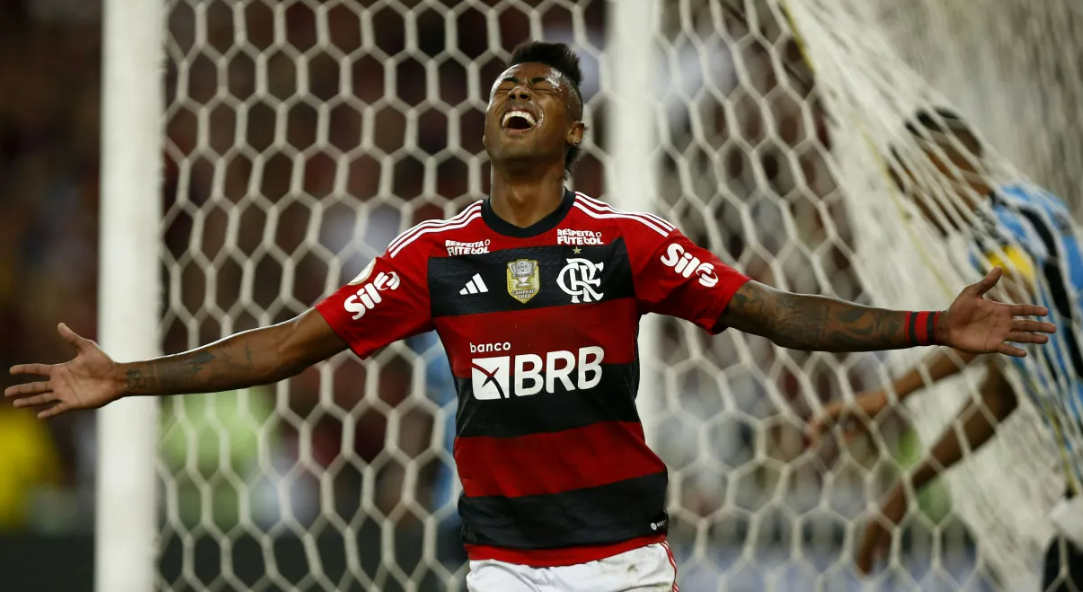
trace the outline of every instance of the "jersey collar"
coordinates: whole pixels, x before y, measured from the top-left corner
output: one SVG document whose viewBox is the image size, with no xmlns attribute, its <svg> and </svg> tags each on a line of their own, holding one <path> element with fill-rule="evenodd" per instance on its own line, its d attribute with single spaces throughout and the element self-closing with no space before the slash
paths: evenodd
<svg viewBox="0 0 1083 592">
<path fill-rule="evenodd" d="M 516 226 L 500 218 L 493 210 L 490 202 L 491 198 L 484 201 L 482 205 L 482 217 L 487 226 L 493 231 L 506 236 L 517 238 L 530 238 L 544 233 L 558 226 L 568 214 L 574 204 L 575 194 L 565 187 L 562 202 L 558 208 L 534 224 L 525 228 Z"/>
</svg>

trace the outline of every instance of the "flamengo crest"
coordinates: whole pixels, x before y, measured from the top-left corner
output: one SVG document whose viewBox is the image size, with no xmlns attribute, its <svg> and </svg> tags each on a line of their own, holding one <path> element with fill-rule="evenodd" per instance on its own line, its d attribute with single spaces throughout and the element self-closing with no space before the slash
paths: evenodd
<svg viewBox="0 0 1083 592">
<path fill-rule="evenodd" d="M 580 303 L 580 297 L 584 303 L 596 302 L 602 299 L 603 293 L 594 289 L 600 287 L 601 279 L 598 274 L 603 270 L 604 263 L 596 263 L 584 258 L 569 258 L 566 265 L 559 274 L 557 281 L 560 288 L 572 297 L 572 303 Z"/>
<path fill-rule="evenodd" d="M 526 303 L 534 297 L 540 290 L 540 280 L 537 260 L 520 259 L 508 263 L 507 278 L 507 287 L 509 295 L 522 303 Z"/>
</svg>

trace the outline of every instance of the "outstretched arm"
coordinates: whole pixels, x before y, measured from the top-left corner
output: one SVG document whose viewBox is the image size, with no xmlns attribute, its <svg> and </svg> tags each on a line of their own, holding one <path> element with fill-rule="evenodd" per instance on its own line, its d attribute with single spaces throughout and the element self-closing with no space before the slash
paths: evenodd
<svg viewBox="0 0 1083 592">
<path fill-rule="evenodd" d="M 14 398 L 16 407 L 45 407 L 38 415 L 46 418 L 70 410 L 100 407 L 123 396 L 184 394 L 223 391 L 276 382 L 295 375 L 305 368 L 345 349 L 347 345 L 315 310 L 311 310 L 287 322 L 237 334 L 206 346 L 179 354 L 138 362 L 118 364 L 108 357 L 94 342 L 79 336 L 62 324 L 59 328 L 61 335 L 76 351 L 76 357 L 67 363 L 57 365 L 31 364 L 15 366 L 11 370 L 12 375 L 37 375 L 46 380 L 9 387 L 4 396 Z"/>
<path fill-rule="evenodd" d="M 810 421 L 809 432 L 811 441 L 815 446 L 826 430 L 841 421 L 845 424 L 844 439 L 847 443 L 870 427 L 870 419 L 874 418 L 891 404 L 887 389 L 880 388 L 854 396 L 853 402 L 840 400 L 829 403 L 816 418 Z M 960 372 L 977 358 L 977 354 L 942 348 L 930 358 L 919 363 L 892 382 L 891 389 L 897 397 L 897 401 L 901 402 L 915 392 Z M 1019 255 L 1012 259 L 1013 265 L 1004 269 L 1003 275 L 1007 281 L 997 289 L 1015 302 L 1020 302 L 1036 297 L 1033 281 L 1033 272 L 1028 272 L 1029 264 Z"/>
<path fill-rule="evenodd" d="M 787 293 L 750 280 L 735 293 L 719 320 L 732 328 L 766 337 L 778 345 L 794 349 L 842 352 L 897 349 L 930 344 L 947 345 L 968 353 L 996 352 L 1022 358 L 1027 352 L 1006 342 L 1045 343 L 1049 339 L 1042 333 L 1052 333 L 1056 328 L 1050 323 L 1014 318 L 1020 316 L 1044 316 L 1049 312 L 1041 306 L 1002 304 L 985 299 L 984 294 L 996 284 L 1002 272 L 995 268 L 985 279 L 964 289 L 947 310 L 940 314 L 929 336 L 922 337 L 922 327 L 914 328 L 915 313 L 874 308 L 825 297 Z"/>
<path fill-rule="evenodd" d="M 117 372 L 123 396 L 181 394 L 224 391 L 277 382 L 295 375 L 306 368 L 346 349 L 346 343 L 334 333 L 321 315 L 313 309 L 283 323 L 240 333 L 203 347 L 178 354 L 140 362 L 118 364 Z"/>
</svg>

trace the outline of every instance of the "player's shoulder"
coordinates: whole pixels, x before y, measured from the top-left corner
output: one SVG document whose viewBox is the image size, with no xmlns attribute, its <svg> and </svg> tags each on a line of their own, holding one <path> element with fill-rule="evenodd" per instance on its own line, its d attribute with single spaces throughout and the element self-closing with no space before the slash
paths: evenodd
<svg viewBox="0 0 1083 592">
<path fill-rule="evenodd" d="M 1035 185 L 1027 183 L 1012 183 L 998 187 L 994 193 L 994 207 L 1003 210 L 1014 210 L 1024 213 L 1031 211 L 1042 211 L 1052 213 L 1069 212 L 1066 202 L 1047 190 Z"/>
<path fill-rule="evenodd" d="M 621 210 L 582 192 L 576 192 L 572 210 L 576 214 L 575 225 L 602 232 L 608 229 L 626 238 L 626 241 L 632 241 L 654 243 L 664 240 L 677 230 L 673 224 L 661 217 L 652 213 Z"/>
<path fill-rule="evenodd" d="M 387 249 L 387 255 L 392 258 L 408 257 L 425 259 L 433 252 L 434 248 L 452 244 L 470 246 L 467 239 L 483 233 L 482 210 L 483 199 L 470 204 L 457 214 L 443 219 L 432 219 L 424 221 L 406 230 L 392 240 Z"/>
</svg>

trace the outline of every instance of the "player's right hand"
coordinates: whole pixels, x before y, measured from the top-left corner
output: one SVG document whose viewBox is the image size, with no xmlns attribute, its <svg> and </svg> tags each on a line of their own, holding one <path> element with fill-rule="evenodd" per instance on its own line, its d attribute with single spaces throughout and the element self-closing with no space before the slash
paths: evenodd
<svg viewBox="0 0 1083 592">
<path fill-rule="evenodd" d="M 822 412 L 809 423 L 809 445 L 814 448 L 819 446 L 824 435 L 836 425 L 841 423 L 843 427 L 843 443 L 848 444 L 860 435 L 868 431 L 873 419 L 890 404 L 886 390 L 879 389 L 856 395 L 853 402 L 845 401 L 835 401 L 825 406 Z"/>
<path fill-rule="evenodd" d="M 117 377 L 118 365 L 93 341 L 83 338 L 61 323 L 58 330 L 63 339 L 73 346 L 76 352 L 76 357 L 66 363 L 56 365 L 34 364 L 16 365 L 9 370 L 12 375 L 27 375 L 43 377 L 45 380 L 8 387 L 4 392 L 5 398 L 14 399 L 14 407 L 45 408 L 38 413 L 38 418 L 48 418 L 70 410 L 98 408 L 119 398 L 121 391 Z"/>
</svg>

